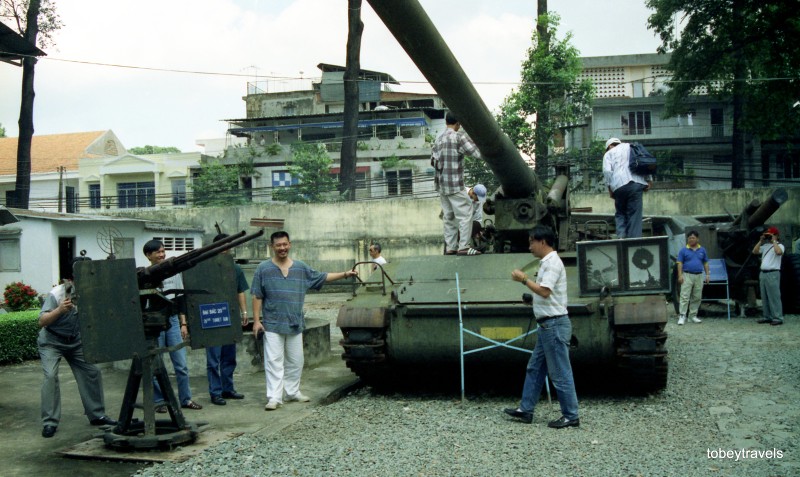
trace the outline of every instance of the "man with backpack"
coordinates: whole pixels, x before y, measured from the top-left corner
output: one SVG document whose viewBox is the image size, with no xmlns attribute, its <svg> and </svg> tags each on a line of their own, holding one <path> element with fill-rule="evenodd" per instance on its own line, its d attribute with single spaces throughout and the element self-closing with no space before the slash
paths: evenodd
<svg viewBox="0 0 800 477">
<path fill-rule="evenodd" d="M 650 176 L 645 177 L 630 171 L 629 162 L 631 148 L 630 144 L 621 142 L 618 138 L 612 137 L 606 143 L 606 150 L 603 160 L 603 174 L 611 197 L 615 202 L 615 222 L 617 238 L 636 238 L 642 236 L 643 193 L 649 190 L 652 184 Z"/>
</svg>

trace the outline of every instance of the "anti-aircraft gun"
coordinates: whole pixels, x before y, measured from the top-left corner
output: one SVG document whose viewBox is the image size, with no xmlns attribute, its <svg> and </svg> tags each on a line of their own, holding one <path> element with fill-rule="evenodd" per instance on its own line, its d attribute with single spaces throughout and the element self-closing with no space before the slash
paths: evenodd
<svg viewBox="0 0 800 477">
<path fill-rule="evenodd" d="M 670 244 L 670 255 L 677 256 L 677 250 L 684 242 L 685 233 L 691 230 L 698 231 L 700 243 L 704 245 L 710 257 L 722 259 L 728 287 L 704 287 L 703 299 L 734 300 L 744 316 L 745 309 L 755 307 L 755 300 L 758 294 L 758 286 L 760 263 L 759 258 L 752 254 L 753 247 L 765 231 L 767 222 L 789 198 L 786 189 L 779 188 L 772 191 L 763 202 L 754 198 L 736 217 L 730 216 L 724 221 L 714 217 L 702 220 L 695 217 L 678 216 L 673 218 L 670 224 L 674 238 Z M 800 256 L 791 252 L 791 244 L 783 242 L 786 248 L 782 261 L 781 277 L 782 299 L 785 313 L 800 312 L 800 298 L 796 292 L 800 283 Z M 676 280 L 676 273 L 673 273 L 672 300 L 677 310 L 678 302 Z M 790 230 L 783 230 L 782 237 L 791 237 Z"/>
<path fill-rule="evenodd" d="M 470 257 L 437 256 L 405 258 L 381 267 L 381 284 L 368 283 L 356 290 L 356 296 L 340 310 L 337 323 L 343 332 L 344 359 L 352 370 L 368 382 L 381 383 L 407 371 L 418 377 L 440 369 L 453 378 L 461 358 L 464 354 L 467 372 L 496 374 L 509 369 L 519 378 L 529 356 L 504 344 L 477 355 L 489 340 L 531 350 L 536 337 L 525 338 L 531 329 L 532 312 L 520 299 L 523 289 L 510 282 L 510 271 L 518 267 L 531 273 L 538 268 L 538 259 L 532 259 L 528 249 L 528 231 L 537 224 L 549 225 L 556 231 L 569 282 L 569 313 L 573 323 L 571 354 L 573 363 L 596 368 L 595 377 L 624 377 L 628 386 L 651 390 L 666 386 L 667 369 L 664 294 L 669 292 L 667 237 L 574 243 L 586 224 L 575 224 L 570 214 L 566 175 L 559 175 L 547 196 L 511 141 L 502 131 L 418 1 L 367 0 L 371 6 L 452 111 L 481 151 L 481 155 L 502 185 L 483 209 L 495 217 L 496 234 L 489 254 Z M 460 346 L 460 321 L 479 336 L 463 334 L 463 354 Z"/>
<path fill-rule="evenodd" d="M 193 349 L 241 342 L 240 312 L 237 298 L 235 274 L 232 257 L 222 253 L 264 234 L 262 230 L 249 235 L 243 231 L 227 238 L 148 267 L 136 267 L 134 259 L 117 259 L 77 262 L 75 269 L 75 284 L 84 353 L 87 362 L 98 363 L 131 359 L 131 365 L 117 426 L 104 432 L 104 442 L 108 447 L 124 450 L 167 448 L 193 442 L 200 431 L 198 424 L 186 421 L 171 385 L 162 358 L 162 353 L 174 351 L 188 345 Z M 157 341 L 159 334 L 170 327 L 169 318 L 179 312 L 185 314 L 191 341 L 167 348 L 159 347 Z M 170 420 L 155 420 L 152 379 L 157 381 L 165 398 Z M 163 281 L 182 272 L 184 289 L 161 290 Z M 142 391 L 143 421 L 133 418 L 140 387 Z"/>
</svg>

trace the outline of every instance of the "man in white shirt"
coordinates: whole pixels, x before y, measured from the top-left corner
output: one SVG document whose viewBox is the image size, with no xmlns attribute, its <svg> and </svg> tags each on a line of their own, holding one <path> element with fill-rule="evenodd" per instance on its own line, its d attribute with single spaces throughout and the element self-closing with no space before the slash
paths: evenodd
<svg viewBox="0 0 800 477">
<path fill-rule="evenodd" d="M 369 252 L 372 262 L 379 265 L 385 265 L 387 262 L 385 258 L 381 254 L 382 249 L 380 243 L 373 243 L 369 248 Z M 378 269 L 377 265 L 373 265 L 372 270 Z"/>
<path fill-rule="evenodd" d="M 652 184 L 650 179 L 631 172 L 629 168 L 630 144 L 621 142 L 618 138 L 611 137 L 606 143 L 606 152 L 603 158 L 603 172 L 610 196 L 615 202 L 615 221 L 617 238 L 635 238 L 642 237 L 643 193 L 649 190 Z"/>
</svg>

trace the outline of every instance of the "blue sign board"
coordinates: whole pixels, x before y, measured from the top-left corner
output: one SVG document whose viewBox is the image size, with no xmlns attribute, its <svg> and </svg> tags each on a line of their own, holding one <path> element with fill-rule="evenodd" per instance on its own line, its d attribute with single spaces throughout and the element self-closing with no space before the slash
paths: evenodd
<svg viewBox="0 0 800 477">
<path fill-rule="evenodd" d="M 210 304 L 199 304 L 200 311 L 201 323 L 201 329 L 210 329 L 231 326 L 230 311 L 228 303 L 214 303 Z"/>
</svg>

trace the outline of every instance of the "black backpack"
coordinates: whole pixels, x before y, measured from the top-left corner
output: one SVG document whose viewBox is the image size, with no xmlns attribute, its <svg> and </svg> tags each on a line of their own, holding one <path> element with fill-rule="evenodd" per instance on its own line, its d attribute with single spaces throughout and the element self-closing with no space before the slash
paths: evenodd
<svg viewBox="0 0 800 477">
<path fill-rule="evenodd" d="M 656 159 L 644 146 L 639 143 L 630 143 L 629 169 L 631 173 L 642 176 L 653 175 L 657 173 L 657 163 Z"/>
</svg>

